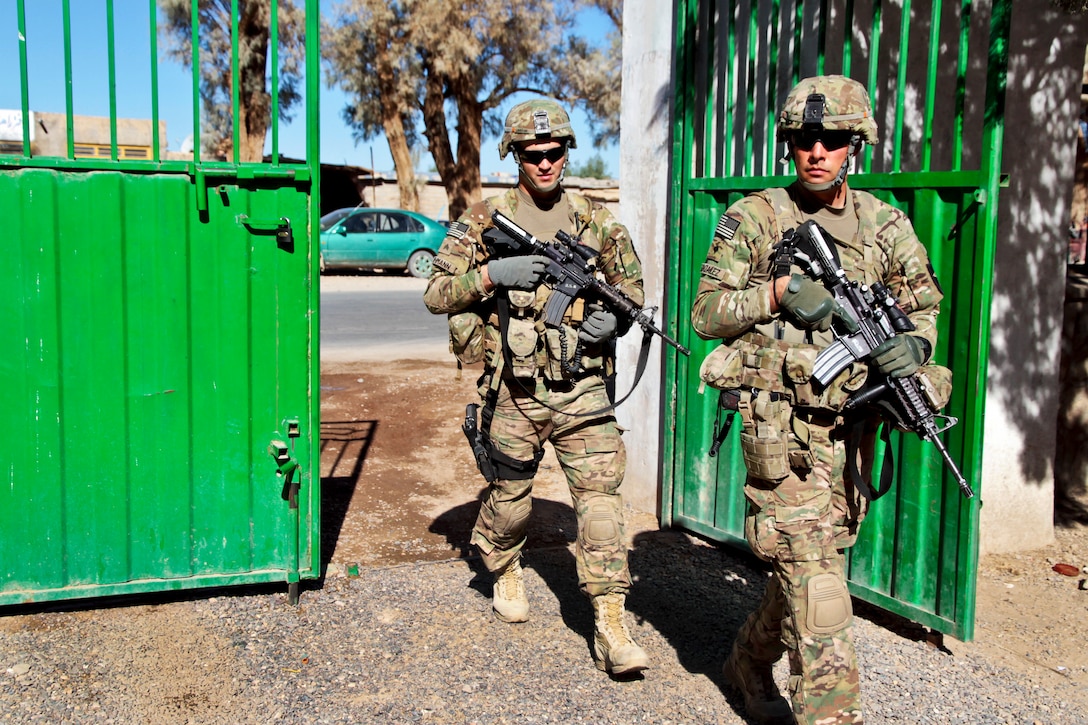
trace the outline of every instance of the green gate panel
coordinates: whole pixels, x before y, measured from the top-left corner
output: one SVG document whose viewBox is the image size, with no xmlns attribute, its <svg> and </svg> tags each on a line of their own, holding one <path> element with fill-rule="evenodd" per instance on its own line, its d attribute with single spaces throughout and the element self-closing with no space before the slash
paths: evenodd
<svg viewBox="0 0 1088 725">
<path fill-rule="evenodd" d="M 150 118 L 136 121 L 153 130 L 146 160 L 120 159 L 115 99 L 111 95 L 110 158 L 75 158 L 80 117 L 67 93 L 66 152 L 43 152 L 32 142 L 26 41 L 20 47 L 23 141 L 20 152 L 0 154 L 0 211 L 8 241 L 0 320 L 0 404 L 10 418 L 9 443 L 0 454 L 0 605 L 262 582 L 285 582 L 295 598 L 300 580 L 320 577 L 320 537 L 317 234 L 319 42 L 306 45 L 306 163 L 279 163 L 278 117 L 273 113 L 271 162 L 251 163 L 202 159 L 198 135 L 191 159 L 167 157 L 157 123 L 159 87 L 150 88 Z M 72 22 L 66 7 L 59 38 L 41 38 L 65 50 L 67 88 L 71 87 Z M 317 0 L 306 0 L 306 37 L 318 39 Z M 111 28 L 106 46 L 112 95 L 116 80 L 116 45 Z M 24 39 L 25 0 L 17 0 L 14 10 Z M 156 64 L 154 13 L 150 14 L 151 64 Z M 239 115 L 236 96 L 232 115 L 237 149 Z M 198 96 L 199 73 L 192 74 L 193 96 Z"/>
<path fill-rule="evenodd" d="M 941 436 L 968 481 L 980 492 L 986 358 L 989 345 L 989 293 L 1000 182 L 1001 113 L 1008 35 L 1008 3 L 934 3 L 921 10 L 859 0 L 835 12 L 828 3 L 721 0 L 683 0 L 678 5 L 676 90 L 670 237 L 678 241 L 670 251 L 669 268 L 677 270 L 668 294 L 691 358 L 666 357 L 666 390 L 676 390 L 674 405 L 667 405 L 662 520 L 719 541 L 746 548 L 743 527 L 746 505 L 742 491 L 746 473 L 739 449 L 739 423 L 713 459 L 707 455 L 716 431 L 717 390 L 701 387 L 699 365 L 718 342 L 698 339 L 687 319 L 714 228 L 727 207 L 747 193 L 792 182 L 795 177 L 778 163 L 783 149 L 774 143 L 775 116 L 787 92 L 802 77 L 826 73 L 846 74 L 865 84 L 873 98 L 882 145 L 867 148 L 850 178 L 851 188 L 867 190 L 908 213 L 944 288 L 936 361 L 953 369 L 955 390 L 944 412 L 960 421 Z M 979 496 L 965 500 L 934 447 L 911 434 L 893 433 L 887 448 L 878 445 L 876 466 L 892 455 L 897 476 L 891 492 L 875 502 L 848 559 L 850 586 L 854 596 L 964 640 L 973 637 Z M 911 107 L 920 124 L 908 123 Z"/>
<path fill-rule="evenodd" d="M 283 481 L 267 448 L 273 439 L 287 441 L 296 460 L 310 462 L 316 433 L 311 424 L 312 308 L 307 223 L 310 202 L 307 189 L 224 186 L 212 197 L 205 220 L 195 211 L 195 184 L 185 175 L 137 175 L 106 171 L 71 173 L 26 169 L 0 172 L 0 209 L 10 231 L 9 262 L 0 340 L 9 353 L 0 362 L 0 405 L 15 416 L 0 502 L 0 603 L 85 595 L 90 587 L 158 588 L 157 580 L 286 581 L 299 567 L 316 577 L 319 564 L 314 538 L 298 530 L 297 515 L 281 497 Z M 317 526 L 317 483 L 306 464 L 303 468 L 304 527 Z M 301 219 L 291 246 L 250 222 Z M 296 421 L 297 438 L 285 427 Z"/>
</svg>

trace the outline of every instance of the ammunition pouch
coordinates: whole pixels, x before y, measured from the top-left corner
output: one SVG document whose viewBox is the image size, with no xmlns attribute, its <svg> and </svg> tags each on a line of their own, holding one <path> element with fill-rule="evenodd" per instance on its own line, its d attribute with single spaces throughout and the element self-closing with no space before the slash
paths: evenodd
<svg viewBox="0 0 1088 725">
<path fill-rule="evenodd" d="M 459 362 L 466 365 L 480 362 L 484 357 L 484 321 L 481 315 L 473 310 L 448 314 L 448 321 L 451 351 Z"/>
<path fill-rule="evenodd" d="M 720 346 L 709 354 L 700 368 L 700 377 L 703 383 L 722 390 L 741 388 L 757 391 L 768 391 L 784 397 L 798 407 L 821 409 L 836 412 L 841 411 L 852 394 L 863 387 L 868 375 L 868 368 L 864 363 L 854 362 L 826 387 L 821 387 L 812 378 L 813 364 L 822 347 L 804 343 L 789 343 L 754 332 L 750 332 Z"/>
<path fill-rule="evenodd" d="M 755 478 L 773 482 L 786 478 L 790 472 L 790 450 L 792 441 L 790 420 L 792 408 L 785 397 L 776 393 L 742 391 L 738 406 L 744 425 L 740 438 L 742 456 L 748 471 Z"/>
</svg>

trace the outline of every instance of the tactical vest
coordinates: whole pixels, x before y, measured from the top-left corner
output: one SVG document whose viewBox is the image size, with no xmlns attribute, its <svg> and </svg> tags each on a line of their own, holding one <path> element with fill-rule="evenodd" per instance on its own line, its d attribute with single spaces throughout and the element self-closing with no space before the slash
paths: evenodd
<svg viewBox="0 0 1088 725">
<path fill-rule="evenodd" d="M 864 385 L 868 374 L 867 364 L 853 362 L 825 388 L 812 381 L 813 365 L 817 355 L 833 340 L 828 332 L 820 339 L 780 318 L 726 341 L 704 360 L 700 372 L 702 380 L 713 387 L 725 390 L 741 388 L 770 391 L 783 396 L 799 407 L 839 411 L 850 396 Z M 884 278 L 890 254 L 882 245 L 888 242 L 872 222 L 873 212 L 880 202 L 869 194 L 854 190 L 852 194 L 859 221 L 857 238 L 844 243 L 836 239 L 840 257 L 851 278 L 869 284 Z M 804 221 L 787 188 L 771 188 L 750 195 L 768 206 L 772 213 L 774 235 L 766 244 L 767 251 L 780 241 L 784 232 L 794 229 Z"/>
<path fill-rule="evenodd" d="M 564 323 L 558 328 L 548 328 L 544 325 L 543 312 L 551 293 L 551 287 L 543 285 L 532 291 L 508 290 L 509 316 L 507 335 L 511 367 L 506 373 L 521 378 L 532 378 L 542 374 L 550 380 L 564 380 L 563 359 L 570 360 L 578 344 L 576 325 L 585 318 L 584 301 L 576 298 L 564 316 Z M 496 299 L 493 297 L 465 311 L 449 315 L 451 349 L 461 364 L 471 364 L 483 360 L 489 369 L 497 368 L 502 357 L 502 337 Z M 595 204 L 585 196 L 567 191 L 571 210 L 573 229 L 567 230 L 587 246 L 600 251 L 601 241 L 591 234 L 584 234 L 590 227 Z M 595 371 L 604 368 L 605 375 L 611 373 L 612 359 L 603 354 L 601 345 L 585 346 L 581 359 L 582 368 Z M 516 196 L 513 189 L 502 195 L 489 198 L 485 202 L 489 216 L 494 210 L 513 217 Z M 486 249 L 477 249 L 476 267 L 487 262 Z"/>
</svg>

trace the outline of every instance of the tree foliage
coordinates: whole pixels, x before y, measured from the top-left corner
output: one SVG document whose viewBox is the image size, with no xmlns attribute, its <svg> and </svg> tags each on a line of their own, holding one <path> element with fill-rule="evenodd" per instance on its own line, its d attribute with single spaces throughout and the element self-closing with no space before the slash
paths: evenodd
<svg viewBox="0 0 1088 725">
<path fill-rule="evenodd" d="M 619 142 L 622 74 L 622 0 L 588 0 L 589 4 L 601 11 L 609 19 L 612 29 L 606 38 L 607 46 L 597 47 L 587 42 L 584 38 L 573 36 L 569 39 L 569 55 L 571 59 L 565 79 L 570 99 L 584 107 L 594 136 L 593 143 L 597 146 Z"/>
<path fill-rule="evenodd" d="M 231 9 L 231 0 L 198 0 L 199 35 L 198 43 L 201 104 L 203 108 L 202 141 L 203 150 L 210 155 L 230 157 L 233 153 Z M 240 161 L 261 161 L 265 140 L 270 123 L 272 101 L 267 82 L 270 42 L 271 0 L 238 0 L 239 156 Z M 290 109 L 300 100 L 301 67 L 304 37 L 304 15 L 291 0 L 279 0 L 277 14 L 279 38 L 279 110 L 282 121 L 290 119 Z M 165 42 L 165 54 L 191 70 L 193 59 L 192 36 L 192 0 L 157 0 L 163 23 L 159 30 Z"/>
<path fill-rule="evenodd" d="M 329 82 L 346 90 L 353 100 L 345 112 L 360 138 L 371 138 L 381 129 L 389 140 L 398 178 L 415 176 L 407 164 L 407 154 L 394 148 L 394 144 L 413 145 L 412 129 L 421 122 L 426 143 L 449 196 L 451 219 L 481 196 L 480 165 L 482 139 L 502 133 L 501 109 L 510 97 L 523 92 L 556 96 L 567 105 L 600 103 L 602 88 L 580 80 L 593 74 L 573 71 L 578 64 L 597 61 L 586 43 L 579 44 L 571 35 L 579 0 L 389 0 L 346 0 L 334 8 L 326 35 L 325 53 Z M 389 134 L 385 121 L 398 117 L 404 134 Z M 397 85 L 383 88 L 378 80 L 386 74 Z M 620 8 L 620 0 L 598 0 L 608 8 Z"/>
<path fill-rule="evenodd" d="M 572 164 L 566 174 L 572 177 L 602 179 L 610 178 L 603 159 L 599 154 L 595 154 L 584 162 L 579 164 Z"/>
</svg>

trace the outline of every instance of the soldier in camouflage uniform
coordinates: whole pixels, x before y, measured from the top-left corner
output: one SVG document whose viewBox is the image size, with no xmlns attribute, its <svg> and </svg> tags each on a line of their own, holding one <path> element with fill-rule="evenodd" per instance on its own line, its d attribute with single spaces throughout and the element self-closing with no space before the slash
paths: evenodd
<svg viewBox="0 0 1088 725">
<path fill-rule="evenodd" d="M 451 344 L 461 363 L 485 362 L 478 388 L 485 405 L 481 420 L 488 426 L 495 452 L 492 458 L 513 461 L 501 466 L 484 499 L 471 538 L 494 577 L 493 610 L 505 622 L 525 622 L 529 616 L 520 559 L 530 514 L 533 477 L 545 441 L 550 441 L 569 485 L 577 518 L 576 565 L 581 590 L 590 597 L 595 614 L 594 656 L 598 668 L 621 676 L 647 669 L 648 655 L 632 640 L 625 622 L 625 598 L 631 584 L 619 487 L 625 471 L 626 453 L 604 383 L 613 363 L 613 338 L 626 329 L 609 310 L 576 299 L 558 330 L 544 327 L 544 309 L 552 289 L 541 278 L 548 259 L 539 255 L 491 258 L 482 236 L 492 228 L 492 212 L 498 210 L 538 238 L 551 241 L 561 229 L 598 252 L 597 273 L 639 305 L 644 301 L 641 265 L 627 231 L 606 208 L 562 187 L 563 170 L 576 141 L 567 113 L 554 99 L 541 98 L 516 105 L 508 114 L 499 147 L 500 159 L 512 151 L 519 170 L 518 186 L 472 206 L 451 227 L 436 258 L 424 299 L 430 312 L 450 315 Z M 493 403 L 493 418 L 487 407 L 489 395 Z M 576 355 L 582 366 L 570 365 Z"/>
<path fill-rule="evenodd" d="M 773 567 L 761 605 L 742 626 L 723 668 L 724 678 L 742 693 L 750 717 L 759 723 L 862 723 L 858 670 L 852 638 L 852 608 L 845 577 L 843 551 L 854 543 L 869 502 L 843 470 L 855 454 L 861 471 L 870 471 L 878 420 L 841 414 L 844 401 L 864 384 L 869 366 L 855 361 L 824 389 L 810 381 L 815 355 L 832 341 L 830 325 L 842 310 L 824 287 L 795 268 L 775 278 L 772 247 L 789 231 L 812 218 L 833 237 L 847 276 L 865 283 L 884 282 L 917 329 L 895 336 L 873 352 L 873 365 L 888 376 L 909 376 L 931 357 L 936 341 L 935 322 L 942 294 L 925 251 L 905 214 L 865 192 L 849 189 L 847 167 L 865 143 L 877 143 L 877 130 L 867 92 L 859 83 L 839 75 L 805 79 L 789 93 L 777 122 L 778 141 L 786 143 L 798 177 L 791 186 L 757 192 L 733 204 L 719 220 L 701 277 L 692 313 L 693 327 L 702 338 L 724 341 L 703 363 L 702 378 L 716 387 L 740 391 L 741 449 L 747 467 L 745 535 L 753 551 Z M 772 679 L 772 663 L 788 652 L 790 708 Z"/>
</svg>

